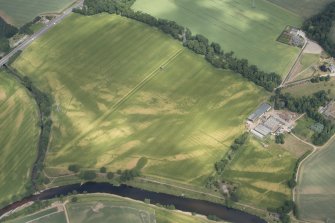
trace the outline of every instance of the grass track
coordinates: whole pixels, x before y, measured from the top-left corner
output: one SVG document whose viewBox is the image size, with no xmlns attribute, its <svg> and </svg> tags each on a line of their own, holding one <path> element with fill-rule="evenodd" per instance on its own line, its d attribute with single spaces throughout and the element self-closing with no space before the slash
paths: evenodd
<svg viewBox="0 0 335 223">
<path fill-rule="evenodd" d="M 237 0 L 233 1 L 229 0 L 210 0 L 206 1 L 196 0 L 197 1 L 185 0 L 174 1 L 168 0 L 159 0 L 155 1 L 147 0 L 137 0 L 133 7 L 136 10 L 143 11 L 157 17 L 172 20 L 191 29 L 193 33 L 203 34 L 212 41 L 219 42 L 225 51 L 234 51 L 239 58 L 246 58 L 252 63 L 269 72 L 276 72 L 284 76 L 287 74 L 298 54 L 299 49 L 282 44 L 276 41 L 277 38 L 287 25 L 300 26 L 302 21 L 299 17 L 265 0 L 256 0 L 256 8 L 253 8 L 250 0 Z"/>
<path fill-rule="evenodd" d="M 7 20 L 7 22 L 17 26 L 21 26 L 26 23 L 31 21 L 37 16 L 42 13 L 57 12 L 61 11 L 63 9 L 67 6 L 71 4 L 75 0 L 30 0 L 28 1 L 24 0 L 0 0 L 0 16 Z"/>
<path fill-rule="evenodd" d="M 298 186 L 297 201 L 300 217 L 305 220 L 320 221 L 327 221 L 331 222 L 335 221 L 335 214 L 334 210 L 335 202 L 335 179 L 334 175 L 335 143 L 334 141 L 321 151 L 311 156 L 302 166 L 301 175 Z"/>
<path fill-rule="evenodd" d="M 38 121 L 37 107 L 34 101 L 27 93 L 24 88 L 6 73 L 2 70 L 0 70 L 0 151 L 0 166 L 1 170 L 0 177 L 0 203 L 10 201 L 14 195 L 21 196 L 25 191 L 25 184 L 30 181 L 30 174 L 32 166 L 36 158 L 39 129 L 37 125 Z"/>
<path fill-rule="evenodd" d="M 204 177 L 213 172 L 213 164 L 218 158 L 218 154 L 225 154 L 232 140 L 244 129 L 243 122 L 248 115 L 267 95 L 264 91 L 229 71 L 216 70 L 201 57 L 183 48 L 179 43 L 157 30 L 140 23 L 114 15 L 102 14 L 90 17 L 72 15 L 26 49 L 14 65 L 19 71 L 30 76 L 38 87 L 52 94 L 55 100 L 53 116 L 54 127 L 52 133 L 52 140 L 46 161 L 48 173 L 55 176 L 65 173 L 69 164 L 77 163 L 86 168 L 99 168 L 104 165 L 111 171 L 134 167 L 140 157 L 146 157 L 150 162 L 142 169 L 145 175 L 162 177 L 188 183 L 202 185 Z M 78 27 L 73 34 L 73 27 Z"/>
</svg>

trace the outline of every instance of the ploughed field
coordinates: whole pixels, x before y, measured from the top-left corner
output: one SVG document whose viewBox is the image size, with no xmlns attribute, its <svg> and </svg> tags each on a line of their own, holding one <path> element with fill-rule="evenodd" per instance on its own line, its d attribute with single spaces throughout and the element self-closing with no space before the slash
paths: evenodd
<svg viewBox="0 0 335 223">
<path fill-rule="evenodd" d="M 4 71 L 0 69 L 0 155 L 0 166 L 1 170 L 0 175 L 0 207 L 5 204 L 20 198 L 26 191 L 25 187 L 27 183 L 29 183 L 33 164 L 36 159 L 37 151 L 37 145 L 39 134 L 37 106 L 32 98 L 27 93 L 24 87 L 17 83 L 17 81 Z"/>
<path fill-rule="evenodd" d="M 30 77 L 35 85 L 52 96 L 54 100 L 53 111 L 53 127 L 50 146 L 45 163 L 48 176 L 57 176 L 68 173 L 67 169 L 69 164 L 77 164 L 84 168 L 97 169 L 104 166 L 110 171 L 134 168 L 141 157 L 145 157 L 149 160 L 142 170 L 143 175 L 176 180 L 182 182 L 203 185 L 203 180 L 214 172 L 214 163 L 227 152 L 231 143 L 244 129 L 244 119 L 268 96 L 263 90 L 232 72 L 215 69 L 201 57 L 182 47 L 180 43 L 159 31 L 141 23 L 114 15 L 102 14 L 88 17 L 77 15 L 72 15 L 27 48 L 15 62 L 13 66 L 21 73 Z"/>
<path fill-rule="evenodd" d="M 27 1 L 19 0 L 0 0 L 0 16 L 4 18 L 7 22 L 17 26 L 21 26 L 26 23 L 32 21 L 34 18 L 42 13 L 59 12 L 67 6 L 71 4 L 75 0 L 31 0 Z"/>
<path fill-rule="evenodd" d="M 334 210 L 335 202 L 335 181 L 334 172 L 335 164 L 334 166 L 335 152 L 335 141 L 332 141 L 328 146 L 324 148 L 319 152 L 313 155 L 308 159 L 304 163 L 302 166 L 300 180 L 297 189 L 297 202 L 300 218 L 304 220 L 317 221 L 331 222 L 335 221 L 335 214 Z"/>
<path fill-rule="evenodd" d="M 193 0 L 180 0 L 176 1 L 164 0 L 137 0 L 133 6 L 134 10 L 142 11 L 154 16 L 175 21 L 180 24 L 189 28 L 194 33 L 203 34 L 212 41 L 218 42 L 226 52 L 233 51 L 240 58 L 246 58 L 251 63 L 268 72 L 276 72 L 284 77 L 287 74 L 298 54 L 300 49 L 277 42 L 276 40 L 287 25 L 299 27 L 302 21 L 298 16 L 265 0 L 256 0 L 254 8 L 251 0 L 237 0 L 233 1 L 227 0 L 213 0 L 209 1 Z"/>
</svg>

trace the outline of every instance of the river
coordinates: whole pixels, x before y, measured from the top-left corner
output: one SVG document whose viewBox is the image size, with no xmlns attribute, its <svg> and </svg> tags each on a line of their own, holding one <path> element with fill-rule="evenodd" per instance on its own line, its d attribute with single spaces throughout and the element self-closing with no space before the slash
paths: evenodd
<svg viewBox="0 0 335 223">
<path fill-rule="evenodd" d="M 153 192 L 132 187 L 124 185 L 117 186 L 107 183 L 96 183 L 90 182 L 82 185 L 78 184 L 63 186 L 46 190 L 39 194 L 33 195 L 22 200 L 14 203 L 0 210 L 0 216 L 9 211 L 31 201 L 50 199 L 62 195 L 67 195 L 75 190 L 79 193 L 87 192 L 88 193 L 107 193 L 142 201 L 146 198 L 150 200 L 153 204 L 159 203 L 163 205 L 168 205 L 173 204 L 176 208 L 178 210 L 189 212 L 193 212 L 204 215 L 214 215 L 226 221 L 237 223 L 267 223 L 264 220 L 256 216 L 234 209 L 228 208 L 222 205 L 206 201 L 198 200 L 166 194 Z"/>
</svg>

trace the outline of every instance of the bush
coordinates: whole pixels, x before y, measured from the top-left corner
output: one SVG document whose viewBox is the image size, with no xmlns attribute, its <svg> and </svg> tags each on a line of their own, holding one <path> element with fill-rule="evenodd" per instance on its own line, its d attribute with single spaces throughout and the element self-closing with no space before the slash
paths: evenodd
<svg viewBox="0 0 335 223">
<path fill-rule="evenodd" d="M 112 172 L 108 172 L 107 175 L 108 180 L 109 179 L 113 179 L 114 177 L 114 173 Z"/>
<path fill-rule="evenodd" d="M 72 164 L 68 166 L 68 170 L 72 172 L 76 173 L 80 171 L 80 169 L 79 165 L 73 164 Z"/>
<path fill-rule="evenodd" d="M 107 170 L 106 167 L 101 167 L 100 169 L 100 173 L 106 173 Z"/>
<path fill-rule="evenodd" d="M 91 170 L 87 170 L 89 171 L 85 171 L 81 172 L 80 177 L 85 180 L 92 180 L 96 178 L 96 172 Z"/>
<path fill-rule="evenodd" d="M 76 203 L 78 200 L 79 199 L 75 196 L 71 198 L 71 202 L 74 203 Z"/>
</svg>

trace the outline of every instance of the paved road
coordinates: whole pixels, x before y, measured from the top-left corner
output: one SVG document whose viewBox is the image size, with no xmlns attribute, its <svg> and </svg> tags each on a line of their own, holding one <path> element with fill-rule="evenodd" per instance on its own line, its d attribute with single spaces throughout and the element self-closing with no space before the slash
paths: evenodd
<svg viewBox="0 0 335 223">
<path fill-rule="evenodd" d="M 21 50 L 22 50 L 32 43 L 34 40 L 38 38 L 45 33 L 50 29 L 57 24 L 67 16 L 72 13 L 72 9 L 80 6 L 83 4 L 83 0 L 81 0 L 66 10 L 59 16 L 58 16 L 52 20 L 44 27 L 39 31 L 31 36 L 15 48 L 9 53 L 3 57 L 0 61 L 0 67 L 7 63 L 10 58 L 16 53 Z"/>
</svg>

